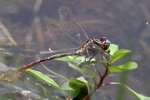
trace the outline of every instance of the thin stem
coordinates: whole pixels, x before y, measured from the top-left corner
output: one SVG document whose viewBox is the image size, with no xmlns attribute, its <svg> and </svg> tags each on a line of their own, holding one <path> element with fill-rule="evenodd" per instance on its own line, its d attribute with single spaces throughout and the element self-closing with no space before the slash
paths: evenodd
<svg viewBox="0 0 150 100">
<path fill-rule="evenodd" d="M 33 66 L 37 65 L 41 63 L 43 63 L 47 61 L 53 60 L 59 58 L 72 55 L 79 55 L 79 53 L 75 53 L 77 52 L 73 53 L 65 53 L 53 55 L 44 59 L 40 59 L 32 62 L 23 66 L 24 67 L 19 68 L 18 71 L 21 72 L 33 67 Z"/>
<path fill-rule="evenodd" d="M 101 76 L 99 77 L 101 78 L 97 86 L 96 85 L 96 89 L 100 88 L 103 84 L 104 81 L 108 74 L 108 67 L 106 67 L 104 74 Z"/>
<path fill-rule="evenodd" d="M 105 70 L 105 71 L 103 75 L 100 74 L 100 72 L 99 70 L 99 74 L 98 74 L 100 78 L 99 82 L 100 83 L 96 84 L 96 87 L 94 91 L 93 91 L 89 94 L 85 96 L 83 100 L 89 100 L 89 97 L 98 89 L 103 86 L 104 81 L 107 76 L 108 76 L 109 68 L 108 69 L 109 65 L 109 64 L 108 62 L 105 66 L 104 64 Z"/>
</svg>

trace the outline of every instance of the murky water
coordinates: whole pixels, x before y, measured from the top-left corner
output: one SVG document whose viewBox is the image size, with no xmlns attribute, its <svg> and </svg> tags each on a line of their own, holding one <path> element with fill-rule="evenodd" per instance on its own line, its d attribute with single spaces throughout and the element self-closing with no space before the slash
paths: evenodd
<svg viewBox="0 0 150 100">
<path fill-rule="evenodd" d="M 149 74 L 150 70 L 149 66 L 150 54 L 150 7 L 149 8 L 150 1 L 130 0 L 67 0 L 13 0 L 9 1 L 5 0 L 0 0 L 0 49 L 0 62 L 10 67 L 17 67 L 24 64 L 36 59 L 37 54 L 38 56 L 40 51 L 46 51 L 50 48 L 53 50 L 67 49 L 79 47 L 80 43 L 87 39 L 84 33 L 87 33 L 89 37 L 96 37 L 105 35 L 112 41 L 118 44 L 123 48 L 128 48 L 132 50 L 131 58 L 139 63 L 139 69 L 135 70 L 128 74 L 128 80 L 130 85 L 139 92 L 146 95 L 150 95 L 150 89 L 149 85 L 150 83 Z M 115 94 L 111 91 L 115 90 L 107 88 L 106 93 L 100 91 L 101 95 L 105 95 L 103 100 L 114 100 L 113 97 Z M 58 69 L 52 68 L 66 75 L 69 75 L 67 69 L 60 68 Z M 79 26 L 81 24 L 82 28 Z"/>
</svg>

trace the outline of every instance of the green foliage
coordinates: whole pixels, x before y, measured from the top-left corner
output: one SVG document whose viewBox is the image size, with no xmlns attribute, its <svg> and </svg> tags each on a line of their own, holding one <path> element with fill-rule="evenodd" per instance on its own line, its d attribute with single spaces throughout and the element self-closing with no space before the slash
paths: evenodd
<svg viewBox="0 0 150 100">
<path fill-rule="evenodd" d="M 119 49 L 121 50 L 117 50 L 112 56 L 112 58 L 111 62 L 113 63 L 119 60 L 125 56 L 132 51 L 125 49 Z"/>
<path fill-rule="evenodd" d="M 70 99 L 67 98 L 67 100 L 71 100 L 72 97 L 72 100 L 81 100 L 85 97 L 89 95 L 89 90 L 92 89 L 90 88 L 96 84 L 92 81 L 91 83 L 87 78 L 92 78 L 92 79 L 99 75 L 97 72 L 92 70 L 93 67 L 91 67 L 97 65 L 95 64 L 110 65 L 107 67 L 105 65 L 105 68 L 108 68 L 109 72 L 111 72 L 107 75 L 109 75 L 113 73 L 127 71 L 136 69 L 138 66 L 138 64 L 136 62 L 132 61 L 128 61 L 122 64 L 113 66 L 113 64 L 121 59 L 122 59 L 131 52 L 130 50 L 126 49 L 119 49 L 119 46 L 115 44 L 111 44 L 108 50 L 107 49 L 107 53 L 109 53 L 111 60 L 105 61 L 107 62 L 99 61 L 104 63 L 98 63 L 96 60 L 96 58 L 92 58 L 89 62 L 89 58 L 85 58 L 84 56 L 68 56 L 55 59 L 55 60 L 60 61 L 66 62 L 68 64 L 68 68 L 69 67 L 80 73 L 84 76 L 82 76 L 78 78 L 73 78 L 69 79 L 63 84 L 59 86 L 54 80 L 55 79 L 50 78 L 46 75 L 38 71 L 32 70 L 27 70 L 28 74 L 29 73 L 38 79 L 44 82 L 53 87 L 58 88 L 60 89 L 65 97 L 69 97 Z M 126 87 L 130 92 L 140 100 L 150 100 L 150 97 L 147 97 L 140 94 L 136 92 L 128 86 L 126 85 L 122 85 L 118 83 L 114 83 L 112 82 L 110 83 L 115 84 Z M 105 76 L 104 74 L 103 78 Z"/>
<path fill-rule="evenodd" d="M 111 73 L 118 72 L 126 71 L 136 69 L 138 65 L 137 64 L 137 63 L 133 61 L 128 61 L 130 62 L 127 62 L 121 65 L 115 66 L 110 67 L 109 70 Z"/>
<path fill-rule="evenodd" d="M 72 79 L 69 81 L 69 85 L 73 90 L 74 88 L 73 100 L 83 100 L 84 97 L 88 95 L 88 88 L 85 82 L 82 81 L 78 79 Z"/>
<path fill-rule="evenodd" d="M 109 48 L 108 51 L 109 49 L 109 54 L 112 55 L 117 51 L 119 50 L 119 46 L 115 44 L 110 44 Z"/>
<path fill-rule="evenodd" d="M 130 50 L 126 49 L 119 49 L 117 45 L 113 44 L 109 47 L 109 49 L 111 56 L 111 64 L 115 63 L 116 62 L 122 58 L 124 57 L 131 52 Z M 136 62 L 132 61 L 127 61 L 129 62 L 126 62 L 123 64 L 115 66 L 112 65 L 109 69 L 110 72 L 112 73 L 116 72 L 120 72 L 130 70 L 136 69 L 138 66 Z"/>
<path fill-rule="evenodd" d="M 28 69 L 27 72 L 36 78 L 46 83 L 51 86 L 56 88 L 60 88 L 58 84 L 52 79 L 50 78 L 46 75 L 38 71 L 30 69 Z"/>
</svg>

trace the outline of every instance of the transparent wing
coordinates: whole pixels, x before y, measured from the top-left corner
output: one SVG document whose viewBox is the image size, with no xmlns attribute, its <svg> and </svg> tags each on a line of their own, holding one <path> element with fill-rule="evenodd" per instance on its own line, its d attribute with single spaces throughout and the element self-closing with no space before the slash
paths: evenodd
<svg viewBox="0 0 150 100">
<path fill-rule="evenodd" d="M 48 47 L 51 49 L 44 51 L 40 51 L 40 54 L 53 54 L 62 52 L 77 51 L 75 50 L 79 49 L 81 43 L 82 45 L 83 40 L 85 40 L 89 39 L 89 37 L 86 31 L 82 25 L 78 22 L 77 22 L 73 16 L 72 12 L 69 7 L 63 6 L 58 9 L 59 19 L 60 20 L 56 22 L 58 23 L 54 23 L 58 25 L 57 30 L 58 28 L 59 32 L 58 34 L 55 30 L 54 34 L 56 32 L 55 36 L 51 36 L 57 38 L 57 40 L 53 38 L 52 37 L 53 41 L 57 42 L 54 47 L 54 49 L 53 46 Z M 51 33 L 48 34 L 51 35 L 52 35 L 52 31 Z M 59 47 L 55 47 L 56 45 Z M 61 45 L 58 44 L 63 44 Z M 71 46 L 72 45 L 74 46 Z"/>
</svg>

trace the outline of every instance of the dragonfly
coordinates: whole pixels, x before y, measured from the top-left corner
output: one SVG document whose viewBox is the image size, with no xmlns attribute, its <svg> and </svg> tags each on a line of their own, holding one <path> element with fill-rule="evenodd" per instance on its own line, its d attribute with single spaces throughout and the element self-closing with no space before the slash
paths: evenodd
<svg viewBox="0 0 150 100">
<path fill-rule="evenodd" d="M 61 53 L 59 54 L 53 55 L 49 57 L 42 59 L 40 59 L 36 61 L 30 62 L 32 63 L 27 64 L 17 70 L 21 71 L 25 71 L 25 70 L 30 68 L 40 63 L 44 62 L 58 58 L 64 57 L 67 56 L 75 55 L 79 56 L 83 56 L 90 57 L 91 60 L 99 51 L 103 52 L 107 52 L 105 51 L 109 48 L 110 42 L 106 37 L 102 37 L 98 39 L 96 38 L 91 38 L 86 41 L 85 42 L 81 44 L 80 48 L 74 52 Z"/>
<path fill-rule="evenodd" d="M 110 42 L 108 38 L 103 36 L 98 38 L 93 37 L 91 38 L 90 38 L 85 30 L 81 24 L 72 18 L 68 18 L 72 20 L 70 21 L 77 26 L 81 31 L 82 32 L 79 34 L 83 34 L 83 35 L 86 39 L 87 40 L 82 43 L 81 44 L 79 48 L 74 48 L 70 50 L 72 50 L 71 52 L 67 52 L 66 54 L 66 52 L 61 54 L 60 52 L 63 51 L 68 51 L 66 50 L 55 50 L 49 49 L 48 54 L 52 54 L 59 53 L 58 55 L 53 55 L 51 56 L 40 60 L 40 59 L 36 61 L 32 62 L 29 64 L 25 65 L 21 68 L 19 69 L 20 71 L 23 70 L 30 68 L 33 66 L 35 66 L 37 64 L 58 58 L 70 55 L 75 55 L 89 57 L 91 59 L 96 56 L 99 52 L 107 52 L 105 51 L 109 48 Z M 60 9 L 58 9 L 59 16 L 60 18 L 60 22 L 62 22 L 66 20 L 66 17 L 70 17 L 72 13 L 68 7 L 60 7 Z"/>
</svg>

